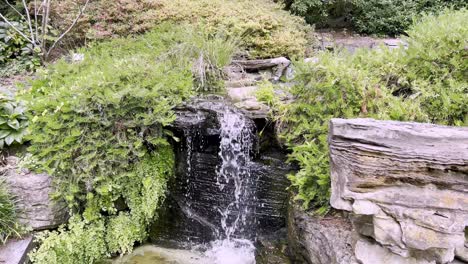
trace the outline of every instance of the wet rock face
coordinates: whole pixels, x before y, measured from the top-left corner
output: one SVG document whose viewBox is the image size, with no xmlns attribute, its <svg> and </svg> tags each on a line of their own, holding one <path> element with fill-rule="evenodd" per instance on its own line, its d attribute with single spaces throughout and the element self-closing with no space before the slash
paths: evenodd
<svg viewBox="0 0 468 264">
<path fill-rule="evenodd" d="M 451 263 L 454 259 L 465 260 L 467 251 L 466 228 L 468 224 L 468 127 L 455 128 L 425 124 L 379 121 L 368 119 L 343 120 L 336 119 L 331 121 L 329 140 L 331 161 L 332 194 L 331 203 L 334 208 L 352 212 L 355 230 L 363 237 L 356 246 L 356 255 L 362 263 L 373 263 L 384 255 L 398 263 Z M 366 254 L 372 250 L 373 255 Z"/>
<path fill-rule="evenodd" d="M 6 159 L 7 164 L 0 169 L 0 177 L 5 177 L 9 190 L 15 195 L 18 200 L 17 205 L 20 212 L 20 222 L 36 230 L 53 229 L 66 222 L 68 218 L 68 213 L 67 206 L 63 203 L 52 201 L 49 196 L 53 191 L 52 184 L 52 180 L 48 174 L 39 174 L 33 173 L 26 169 L 20 169 L 18 166 L 19 158 L 11 156 Z"/>
<path fill-rule="evenodd" d="M 294 261 L 293 263 L 308 264 L 356 264 L 358 263 L 354 255 L 353 246 L 355 242 L 352 233 L 352 226 L 350 222 L 347 218 L 340 215 L 323 217 L 309 215 L 305 211 L 292 201 L 291 202 L 288 212 L 288 239 L 290 250 L 290 255 Z"/>
<path fill-rule="evenodd" d="M 180 139 L 175 145 L 177 163 L 176 168 L 176 174 L 170 187 L 166 206 L 160 213 L 160 217 L 152 227 L 150 236 L 153 242 L 164 245 L 175 246 L 180 246 L 181 242 L 209 242 L 219 237 L 221 222 L 220 208 L 226 208 L 233 195 L 233 187 L 228 185 L 222 191 L 218 183 L 217 174 L 221 163 L 220 152 L 220 126 L 218 113 L 227 107 L 231 107 L 220 97 L 210 97 L 203 99 L 195 99 L 177 110 L 177 118 L 172 129 L 176 137 Z M 286 225 L 287 197 L 286 189 L 289 185 L 286 175 L 291 171 L 290 167 L 284 165 L 285 156 L 274 149 L 275 143 L 271 142 L 271 148 L 262 140 L 254 138 L 251 153 L 251 159 L 247 165 L 253 184 L 248 191 L 254 194 L 248 201 L 244 201 L 246 208 L 253 213 L 248 232 L 253 240 L 256 234 L 268 233 L 280 229 Z M 263 122 L 249 121 L 254 136 L 262 127 L 256 127 Z M 261 145 L 263 154 L 258 154 Z M 232 214 L 238 213 L 233 209 Z"/>
</svg>

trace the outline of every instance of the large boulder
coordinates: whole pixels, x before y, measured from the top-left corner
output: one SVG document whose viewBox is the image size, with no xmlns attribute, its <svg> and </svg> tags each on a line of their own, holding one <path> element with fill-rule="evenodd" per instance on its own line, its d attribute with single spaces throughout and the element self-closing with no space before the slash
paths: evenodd
<svg viewBox="0 0 468 264">
<path fill-rule="evenodd" d="M 329 143 L 330 147 L 332 191 L 331 203 L 334 208 L 351 212 L 355 229 L 364 239 L 356 245 L 356 255 L 361 263 L 376 263 L 378 252 L 387 255 L 388 263 L 450 263 L 457 257 L 461 260 L 466 260 L 467 253 L 465 231 L 468 224 L 468 127 L 450 127 L 427 124 L 380 121 L 369 119 L 357 119 L 351 120 L 333 119 L 330 124 Z"/>
<path fill-rule="evenodd" d="M 50 176 L 46 174 L 37 174 L 18 166 L 19 158 L 11 156 L 6 158 L 6 165 L 0 168 L 0 177 L 5 177 L 9 190 L 14 194 L 18 201 L 17 205 L 20 212 L 20 222 L 30 227 L 34 230 L 42 230 L 55 228 L 67 221 L 67 206 L 63 203 L 51 200 L 50 195 L 53 191 L 51 184 L 52 180 Z"/>
</svg>

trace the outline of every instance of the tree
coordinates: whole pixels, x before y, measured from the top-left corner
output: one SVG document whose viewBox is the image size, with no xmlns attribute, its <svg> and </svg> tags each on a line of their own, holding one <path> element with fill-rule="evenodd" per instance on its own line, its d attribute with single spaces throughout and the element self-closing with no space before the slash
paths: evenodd
<svg viewBox="0 0 468 264">
<path fill-rule="evenodd" d="M 10 12 L 12 11 L 17 15 L 19 15 L 19 19 L 23 21 L 27 24 L 26 30 L 21 30 L 19 27 L 15 26 L 12 20 L 8 18 L 6 12 L 7 8 L 0 8 L 0 18 L 31 44 L 35 52 L 41 53 L 43 62 L 47 60 L 51 52 L 57 45 L 73 28 L 84 13 L 90 1 L 91 0 L 86 0 L 83 5 L 80 6 L 76 16 L 70 25 L 62 32 L 56 36 L 50 35 L 51 30 L 49 25 L 50 21 L 49 17 L 50 13 L 52 0 L 29 0 L 29 4 L 26 0 L 21 0 L 20 6 L 23 8 L 19 9 L 17 5 L 11 3 L 7 0 L 3 0 Z"/>
</svg>

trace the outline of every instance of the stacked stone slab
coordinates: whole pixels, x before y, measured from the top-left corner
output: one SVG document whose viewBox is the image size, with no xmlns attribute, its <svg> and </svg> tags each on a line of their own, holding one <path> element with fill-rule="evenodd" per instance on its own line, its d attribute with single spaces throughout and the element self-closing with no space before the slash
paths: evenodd
<svg viewBox="0 0 468 264">
<path fill-rule="evenodd" d="M 228 98 L 234 103 L 236 107 L 240 109 L 248 116 L 253 119 L 262 119 L 267 118 L 270 110 L 268 106 L 257 100 L 256 95 L 258 88 L 258 84 L 263 81 L 268 80 L 274 82 L 279 82 L 281 78 L 285 76 L 291 64 L 291 61 L 283 57 L 278 58 L 255 60 L 234 60 L 229 66 L 225 68 L 226 79 L 225 84 L 227 91 Z M 278 98 L 283 101 L 289 100 L 288 94 L 278 88 L 275 92 Z"/>
<path fill-rule="evenodd" d="M 450 263 L 454 261 L 468 261 L 468 248 L 466 236 L 466 229 L 468 225 L 468 127 L 449 127 L 426 124 L 360 119 L 349 120 L 335 119 L 330 122 L 329 143 L 330 147 L 332 190 L 331 204 L 334 208 L 351 212 L 354 229 L 360 237 L 355 245 L 355 257 L 362 263 L 416 263 Z"/>
</svg>

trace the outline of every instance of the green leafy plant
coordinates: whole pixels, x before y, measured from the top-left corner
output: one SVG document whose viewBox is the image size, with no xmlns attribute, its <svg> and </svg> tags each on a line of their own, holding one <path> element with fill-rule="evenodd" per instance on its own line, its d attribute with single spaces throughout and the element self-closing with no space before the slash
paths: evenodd
<svg viewBox="0 0 468 264">
<path fill-rule="evenodd" d="M 2 95 L 0 95 L 0 150 L 15 143 L 23 143 L 24 138 L 27 134 L 28 120 L 23 103 L 17 102 Z"/>
<path fill-rule="evenodd" d="M 407 41 L 409 45 L 408 49 L 389 50 L 383 47 L 379 50 L 360 50 L 354 54 L 325 52 L 318 57 L 318 63 L 296 63 L 296 75 L 291 92 L 296 100 L 291 104 L 277 106 L 275 115 L 282 131 L 281 136 L 292 151 L 290 160 L 298 163 L 301 168 L 299 172 L 289 177 L 297 192 L 296 198 L 303 202 L 304 208 L 313 208 L 324 214 L 329 208 L 330 185 L 327 137 L 328 131 L 328 123 L 331 118 L 344 118 L 367 117 L 389 120 L 430 122 L 448 125 L 468 125 L 468 109 L 466 105 L 468 99 L 466 74 L 467 70 L 466 57 L 468 56 L 466 48 L 468 11 L 463 9 L 459 11 L 447 10 L 437 16 L 429 15 L 424 17 L 409 30 Z"/>
<path fill-rule="evenodd" d="M 11 193 L 8 191 L 6 183 L 3 179 L 0 179 L 0 241 L 3 245 L 9 237 L 16 237 L 20 236 L 21 230 L 20 226 L 18 222 L 18 214 L 14 199 Z"/>
<path fill-rule="evenodd" d="M 113 187 L 112 194 L 115 197 L 112 202 L 119 198 L 124 200 L 129 209 L 118 212 L 114 210 L 104 214 L 100 204 L 109 202 L 100 199 L 98 195 L 88 194 L 86 209 L 82 216 L 74 215 L 70 220 L 68 225 L 60 227 L 58 231 L 47 232 L 39 235 L 38 240 L 41 246 L 30 255 L 32 263 L 57 264 L 69 264 L 96 263 L 117 253 L 124 254 L 131 251 L 135 243 L 142 243 L 147 237 L 147 227 L 150 222 L 155 220 L 156 211 L 164 200 L 167 181 L 173 172 L 174 160 L 171 147 L 162 147 L 157 152 L 149 154 L 140 162 L 135 164 L 129 172 L 101 183 L 101 191 Z"/>
<path fill-rule="evenodd" d="M 0 77 L 4 77 L 26 71 L 32 71 L 40 66 L 40 62 L 38 50 L 35 50 L 33 46 L 8 24 L 0 21 Z M 24 23 L 12 22 L 12 25 L 23 30 L 28 26 Z"/>
<path fill-rule="evenodd" d="M 305 17 L 306 21 L 311 24 L 316 24 L 320 27 L 337 26 L 342 26 L 351 27 L 360 33 L 384 35 L 397 35 L 404 34 L 407 29 L 412 25 L 413 20 L 425 13 L 438 13 L 448 7 L 459 9 L 467 6 L 466 1 L 460 0 L 451 1 L 445 0 L 333 0 L 329 1 L 315 0 L 285 0 L 286 6 L 295 14 Z"/>
<path fill-rule="evenodd" d="M 83 43 L 87 39 L 105 39 L 134 34 L 140 34 L 163 22 L 184 23 L 203 23 L 206 31 L 212 34 L 218 34 L 221 30 L 228 37 L 232 39 L 240 39 L 240 47 L 245 51 L 247 56 L 254 58 L 284 56 L 302 56 L 307 47 L 313 40 L 312 34 L 307 34 L 313 30 L 301 18 L 291 15 L 279 5 L 270 0 L 235 0 L 231 1 L 219 0 L 117 0 L 103 0 L 91 2 L 88 11 L 79 22 L 76 27 L 69 35 L 69 42 Z M 73 21 L 73 17 L 66 15 L 78 5 L 72 0 L 65 0 L 55 5 L 52 17 L 57 27 L 63 27 L 63 21 Z"/>
<path fill-rule="evenodd" d="M 196 62 L 202 55 L 211 65 L 205 73 L 214 83 L 216 74 L 209 73 L 229 62 L 232 43 L 225 39 L 214 39 L 199 28 L 188 25 L 178 26 L 164 23 L 144 35 L 119 39 L 95 44 L 91 48 L 79 50 L 84 54 L 84 61 L 72 63 L 62 60 L 40 72 L 40 76 L 32 84 L 31 90 L 24 95 L 30 114 L 31 145 L 28 150 L 32 155 L 30 166 L 39 171 L 45 171 L 52 175 L 57 191 L 55 198 L 64 198 L 68 203 L 73 216 L 69 225 L 40 237 L 41 246 L 30 258 L 36 263 L 92 263 L 115 254 L 124 254 L 132 250 L 134 244 L 143 242 L 147 234 L 147 228 L 164 198 L 167 179 L 172 175 L 174 159 L 168 140 L 173 135 L 165 128 L 175 120 L 173 108 L 192 96 L 201 87 L 198 77 L 192 72 Z"/>
</svg>

